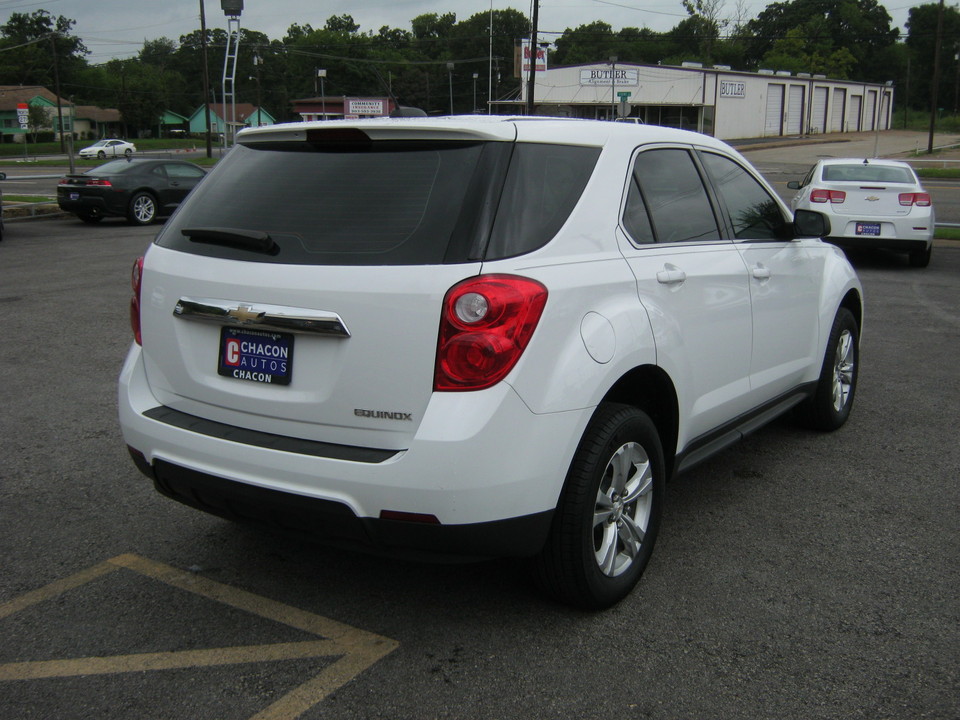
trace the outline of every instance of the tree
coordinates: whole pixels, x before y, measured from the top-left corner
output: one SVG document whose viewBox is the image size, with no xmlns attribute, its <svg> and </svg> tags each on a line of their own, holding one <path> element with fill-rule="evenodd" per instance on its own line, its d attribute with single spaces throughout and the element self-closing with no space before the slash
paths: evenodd
<svg viewBox="0 0 960 720">
<path fill-rule="evenodd" d="M 910 8 L 906 25 L 909 32 L 906 42 L 910 68 L 909 89 L 911 103 L 918 109 L 928 110 L 932 93 L 933 71 L 939 8 L 938 4 L 931 3 Z M 938 90 L 938 104 L 953 111 L 960 105 L 957 80 L 960 76 L 956 55 L 960 52 L 960 11 L 955 7 L 945 5 L 943 9 L 943 25 L 940 60 L 940 84 Z"/>
<path fill-rule="evenodd" d="M 0 49 L 11 48 L 9 52 L 0 52 L 0 82 L 7 84 L 39 85 L 53 88 L 54 80 L 54 55 L 61 81 L 66 85 L 87 66 L 85 56 L 90 53 L 80 39 L 70 35 L 75 21 L 62 16 L 55 17 L 45 10 L 37 10 L 31 14 L 13 13 L 5 24 L 0 27 Z"/>
<path fill-rule="evenodd" d="M 789 31 L 800 29 L 799 33 L 794 33 L 794 39 L 803 39 L 817 47 L 817 53 L 822 56 L 846 47 L 856 61 L 849 75 L 863 81 L 883 81 L 889 79 L 890 69 L 881 63 L 899 37 L 899 29 L 890 27 L 891 19 L 885 8 L 875 0 L 789 0 L 770 4 L 753 20 L 748 23 L 747 60 L 751 66 L 758 67 L 777 41 L 785 39 Z M 809 25 L 812 19 L 824 21 L 814 26 Z"/>
<path fill-rule="evenodd" d="M 47 106 L 38 104 L 29 104 L 28 108 L 27 123 L 29 130 L 33 135 L 33 142 L 36 142 L 38 134 L 41 130 L 49 129 L 52 125 L 53 109 Z"/>
</svg>

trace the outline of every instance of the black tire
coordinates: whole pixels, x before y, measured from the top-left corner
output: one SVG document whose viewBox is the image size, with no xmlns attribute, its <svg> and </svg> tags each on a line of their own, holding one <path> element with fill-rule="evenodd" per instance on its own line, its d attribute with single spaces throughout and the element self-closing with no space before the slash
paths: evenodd
<svg viewBox="0 0 960 720">
<path fill-rule="evenodd" d="M 127 216 L 130 223 L 136 225 L 148 225 L 154 222 L 157 218 L 157 202 L 155 197 L 149 192 L 142 191 L 134 194 L 129 203 Z"/>
<path fill-rule="evenodd" d="M 128 148 L 124 150 L 124 154 L 128 159 L 132 154 L 132 150 Z"/>
<path fill-rule="evenodd" d="M 932 242 L 931 245 L 925 250 L 910 252 L 909 255 L 909 262 L 911 267 L 924 268 L 929 265 L 932 255 Z"/>
<path fill-rule="evenodd" d="M 78 214 L 79 219 L 85 223 L 90 224 L 96 224 L 103 220 L 103 215 L 82 214 Z"/>
<path fill-rule="evenodd" d="M 628 595 L 640 578 L 653 550 L 661 519 L 665 481 L 665 465 L 658 431 L 648 416 L 632 406 L 609 403 L 600 406 L 589 423 L 570 467 L 554 518 L 549 538 L 541 553 L 535 560 L 535 579 L 545 592 L 561 602 L 585 609 L 596 610 L 610 607 Z"/>
<path fill-rule="evenodd" d="M 106 157 L 106 153 L 102 150 L 98 151 L 97 155 L 98 159 L 105 159 Z"/>
<path fill-rule="evenodd" d="M 827 345 L 820 375 L 815 393 L 797 408 L 802 423 L 814 430 L 831 431 L 838 429 L 847 421 L 854 402 L 859 371 L 859 330 L 853 315 L 847 308 L 840 308 L 834 320 Z"/>
</svg>

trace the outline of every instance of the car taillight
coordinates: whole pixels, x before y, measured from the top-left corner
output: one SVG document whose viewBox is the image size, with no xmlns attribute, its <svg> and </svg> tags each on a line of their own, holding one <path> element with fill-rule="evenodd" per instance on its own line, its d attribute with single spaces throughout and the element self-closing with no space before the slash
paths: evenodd
<svg viewBox="0 0 960 720">
<path fill-rule="evenodd" d="M 925 193 L 903 193 L 899 194 L 899 202 L 901 206 L 907 206 L 916 205 L 920 207 L 929 207 L 931 204 L 931 199 L 929 194 L 924 192 Z"/>
<path fill-rule="evenodd" d="M 448 291 L 443 303 L 434 384 L 435 391 L 479 390 L 490 387 L 504 378 L 516 364 L 527 345 L 541 317 L 548 293 L 543 285 L 531 279 L 508 275 L 488 275 L 469 279 L 456 285 Z"/>
<path fill-rule="evenodd" d="M 103 178 L 91 178 L 86 181 L 86 186 L 92 186 L 111 187 L 112 185 L 111 181 L 107 179 Z"/>
<path fill-rule="evenodd" d="M 142 346 L 142 340 L 140 318 L 140 304 L 144 258 L 141 256 L 135 262 L 132 269 L 131 279 L 132 293 L 130 304 L 130 321 L 135 341 L 137 344 Z"/>
<path fill-rule="evenodd" d="M 810 198 L 811 201 L 817 203 L 824 203 L 828 202 L 836 204 L 843 203 L 845 200 L 846 193 L 843 191 L 818 189 L 811 191 Z"/>
</svg>

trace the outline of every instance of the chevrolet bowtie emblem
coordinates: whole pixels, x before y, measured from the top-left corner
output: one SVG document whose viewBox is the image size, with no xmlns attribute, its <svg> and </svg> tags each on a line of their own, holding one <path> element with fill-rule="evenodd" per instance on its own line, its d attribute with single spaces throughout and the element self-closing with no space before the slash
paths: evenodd
<svg viewBox="0 0 960 720">
<path fill-rule="evenodd" d="M 865 198 L 866 200 L 871 202 L 878 201 L 880 198 L 876 196 L 869 196 Z"/>
<path fill-rule="evenodd" d="M 240 307 L 226 311 L 228 316 L 235 319 L 241 323 L 251 322 L 261 317 L 265 313 L 253 311 L 252 308 L 245 306 L 240 306 Z"/>
</svg>

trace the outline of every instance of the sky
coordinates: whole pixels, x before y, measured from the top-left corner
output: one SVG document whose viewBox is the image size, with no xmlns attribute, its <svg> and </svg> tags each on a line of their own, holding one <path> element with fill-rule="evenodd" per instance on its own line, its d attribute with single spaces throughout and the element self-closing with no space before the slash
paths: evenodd
<svg viewBox="0 0 960 720">
<path fill-rule="evenodd" d="M 98 64 L 116 57 L 123 58 L 136 56 L 145 40 L 167 37 L 175 41 L 181 36 L 199 28 L 200 0 L 0 0 L 0 18 L 4 22 L 14 12 L 29 14 L 40 9 L 75 20 L 74 33 L 92 51 L 87 60 L 92 64 Z M 240 27 L 262 32 L 272 39 L 281 39 L 293 23 L 321 28 L 329 17 L 350 14 L 363 31 L 378 31 L 383 25 L 408 30 L 412 19 L 422 14 L 455 12 L 458 20 L 464 20 L 479 12 L 512 8 L 530 16 L 532 1 L 478 0 L 447 0 L 438 6 L 437 0 L 244 0 L 244 9 L 240 18 Z M 687 15 L 680 0 L 540 0 L 539 28 L 544 40 L 555 37 L 565 29 L 601 20 L 611 25 L 615 31 L 625 27 L 646 27 L 659 32 L 669 30 Z M 219 0 L 204 0 L 207 28 L 226 28 L 227 22 Z M 895 25 L 903 31 L 909 8 L 921 3 L 890 0 L 885 5 Z M 751 19 L 768 4 L 766 0 L 741 0 L 740 4 Z M 726 0 L 720 17 L 732 16 L 738 4 L 738 0 Z"/>
</svg>

